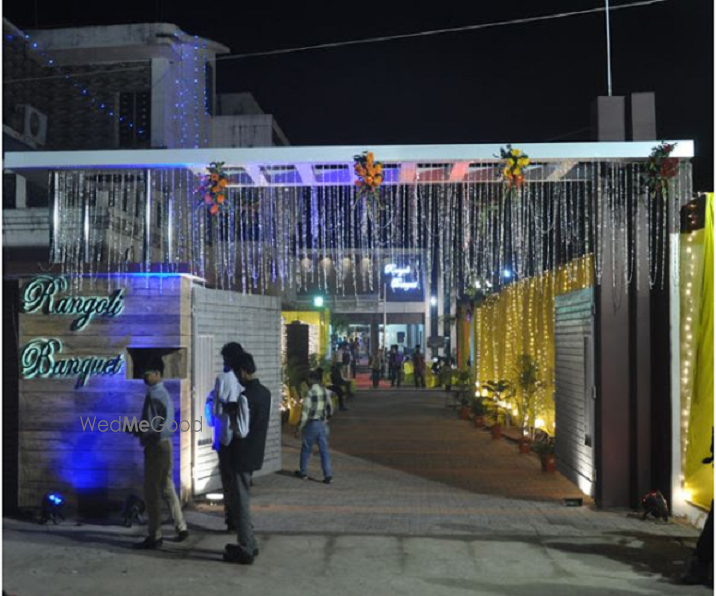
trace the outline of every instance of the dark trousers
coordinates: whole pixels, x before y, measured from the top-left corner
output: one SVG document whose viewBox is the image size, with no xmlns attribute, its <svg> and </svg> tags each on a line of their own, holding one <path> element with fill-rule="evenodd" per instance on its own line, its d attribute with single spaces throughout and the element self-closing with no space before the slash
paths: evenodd
<svg viewBox="0 0 716 596">
<path fill-rule="evenodd" d="M 713 507 L 714 503 L 712 499 L 711 507 L 705 524 L 703 528 L 697 544 L 695 555 L 699 562 L 704 565 L 712 564 L 713 560 L 714 539 L 713 526 Z"/>
<path fill-rule="evenodd" d="M 397 387 L 401 385 L 401 366 L 391 366 L 390 370 L 390 374 L 391 386 L 394 386 L 397 380 Z"/>
<path fill-rule="evenodd" d="M 232 479 L 233 471 L 230 464 L 228 447 L 220 444 L 218 453 L 219 461 L 219 467 L 223 496 L 224 517 L 226 525 L 230 525 L 231 517 L 229 510 L 229 500 L 230 498 L 229 489 L 233 481 Z"/>
<path fill-rule="evenodd" d="M 254 551 L 257 547 L 250 515 L 250 496 L 251 472 L 232 472 L 228 488 L 229 504 L 228 509 L 237 531 L 237 542 L 241 551 L 248 556 L 252 556 Z"/>
<path fill-rule="evenodd" d="M 379 383 L 381 371 L 373 369 L 372 372 L 372 383 L 374 388 L 377 388 L 379 385 Z"/>
<path fill-rule="evenodd" d="M 425 374 L 422 372 L 418 373 L 419 372 L 414 372 L 415 386 L 418 387 L 425 387 Z"/>
<path fill-rule="evenodd" d="M 339 402 L 339 408 L 344 410 L 345 406 L 345 396 L 347 392 L 345 388 L 346 384 L 343 383 L 339 385 L 331 385 L 327 388 L 331 391 L 336 394 Z"/>
</svg>

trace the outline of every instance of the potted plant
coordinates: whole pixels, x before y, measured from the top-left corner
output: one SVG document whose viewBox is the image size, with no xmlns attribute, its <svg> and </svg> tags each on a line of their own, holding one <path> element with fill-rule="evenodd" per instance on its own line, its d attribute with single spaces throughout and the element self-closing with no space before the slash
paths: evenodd
<svg viewBox="0 0 716 596">
<path fill-rule="evenodd" d="M 474 428 L 481 428 L 485 426 L 485 421 L 484 421 L 486 410 L 481 397 L 474 397 L 471 404 L 473 416 Z"/>
<path fill-rule="evenodd" d="M 459 371 L 458 376 L 458 383 L 454 393 L 455 399 L 460 405 L 459 414 L 459 418 L 463 420 L 469 420 L 471 412 L 472 391 L 472 387 L 470 383 L 470 373 L 469 369 L 465 368 Z"/>
<path fill-rule="evenodd" d="M 518 445 L 520 453 L 529 453 L 532 439 L 532 434 L 529 427 L 529 417 L 535 406 L 535 396 L 543 384 L 538 380 L 537 369 L 537 364 L 534 358 L 528 354 L 520 354 L 516 371 L 516 380 L 515 384 L 519 391 L 520 398 L 519 405 L 521 437 L 518 441 Z"/>
<path fill-rule="evenodd" d="M 547 437 L 543 440 L 537 441 L 532 445 L 532 449 L 540 458 L 543 472 L 556 472 L 555 446 L 554 437 L 545 436 Z"/>
<path fill-rule="evenodd" d="M 493 439 L 500 439 L 502 436 L 502 422 L 504 419 L 504 414 L 501 416 L 499 410 L 500 406 L 499 404 L 501 396 L 511 390 L 512 386 L 507 380 L 501 379 L 503 380 L 494 380 L 488 381 L 482 386 L 493 395 L 494 403 L 494 421 L 491 430 Z"/>
</svg>

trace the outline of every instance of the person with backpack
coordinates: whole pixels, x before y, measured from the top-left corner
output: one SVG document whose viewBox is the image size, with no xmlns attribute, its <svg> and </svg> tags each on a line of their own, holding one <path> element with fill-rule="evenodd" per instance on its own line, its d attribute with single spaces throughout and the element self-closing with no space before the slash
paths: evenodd
<svg viewBox="0 0 716 596">
<path fill-rule="evenodd" d="M 332 405 L 329 393 L 322 385 L 323 370 L 319 368 L 309 373 L 309 380 L 310 388 L 303 402 L 301 421 L 297 431 L 302 437 L 302 445 L 300 455 L 300 469 L 295 472 L 296 476 L 304 480 L 308 479 L 307 470 L 308 462 L 314 444 L 318 444 L 325 484 L 331 484 L 333 475 L 328 447 L 328 436 L 327 421 L 332 415 Z"/>
<path fill-rule="evenodd" d="M 212 447 L 217 452 L 219 460 L 219 469 L 224 497 L 223 501 L 225 522 L 227 527 L 227 531 L 236 531 L 232 517 L 229 511 L 229 499 L 227 488 L 231 482 L 232 475 L 229 457 L 229 447 L 232 441 L 246 437 L 248 433 L 249 412 L 246 398 L 243 394 L 244 388 L 239 381 L 235 371 L 239 370 L 240 360 L 244 353 L 242 346 L 235 342 L 231 342 L 222 347 L 221 353 L 224 363 L 224 369 L 216 378 L 214 389 L 208 394 L 206 404 L 207 420 L 214 429 L 214 441 Z"/>
<path fill-rule="evenodd" d="M 229 500 L 229 510 L 237 531 L 237 544 L 226 544 L 223 556 L 225 562 L 242 564 L 252 564 L 259 551 L 254 533 L 250 510 L 250 489 L 253 472 L 261 469 L 264 460 L 266 441 L 272 406 L 270 391 L 259 382 L 255 361 L 250 353 L 244 352 L 232 368 L 243 386 L 249 414 L 247 435 L 230 443 L 228 457 L 231 474 L 228 490 Z"/>
</svg>

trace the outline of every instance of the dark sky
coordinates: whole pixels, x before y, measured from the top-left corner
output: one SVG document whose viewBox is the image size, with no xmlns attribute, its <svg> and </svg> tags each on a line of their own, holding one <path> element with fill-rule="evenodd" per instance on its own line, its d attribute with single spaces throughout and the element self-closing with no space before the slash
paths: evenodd
<svg viewBox="0 0 716 596">
<path fill-rule="evenodd" d="M 251 91 L 267 113 L 273 113 L 293 145 L 452 143 L 508 143 L 589 140 L 589 124 L 590 104 L 597 95 L 606 95 L 606 50 L 604 13 L 556 20 L 367 45 L 222 62 L 217 75 L 218 92 Z M 178 0 L 150 0 L 140 3 L 39 0 L 6 0 L 3 15 L 22 29 L 164 21 L 176 24 L 186 32 L 214 39 L 241 53 L 484 23 L 603 6 L 603 0 L 488 1 L 411 3 L 400 6 L 377 3 L 261 2 L 189 3 Z M 695 190 L 713 190 L 713 0 L 670 0 L 660 4 L 612 12 L 613 93 L 619 95 L 643 91 L 656 92 L 657 132 L 662 139 L 695 139 Z M 612 7 L 633 0 L 612 0 Z"/>
</svg>

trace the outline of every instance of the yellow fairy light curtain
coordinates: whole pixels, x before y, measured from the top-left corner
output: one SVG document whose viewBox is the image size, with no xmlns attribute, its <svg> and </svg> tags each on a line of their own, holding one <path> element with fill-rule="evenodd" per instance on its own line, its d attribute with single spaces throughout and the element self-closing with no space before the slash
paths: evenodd
<svg viewBox="0 0 716 596">
<path fill-rule="evenodd" d="M 531 410 L 528 414 L 529 424 L 554 434 L 555 413 L 553 396 L 555 387 L 554 376 L 555 361 L 554 346 L 554 304 L 556 296 L 593 286 L 593 265 L 591 255 L 572 262 L 540 277 L 531 278 L 512 284 L 498 294 L 491 297 L 474 313 L 476 377 L 479 387 L 487 381 L 505 379 L 513 383 L 517 377 L 522 354 L 529 355 L 536 365 L 537 389 Z M 518 388 L 515 397 L 511 404 L 514 420 L 520 420 L 523 414 L 520 410 L 521 396 Z"/>
<path fill-rule="evenodd" d="M 703 464 L 702 460 L 710 454 L 711 434 L 714 422 L 713 331 L 714 288 L 713 284 L 714 250 L 714 194 L 708 194 L 706 204 L 705 229 L 682 235 L 680 254 L 682 278 L 681 287 L 681 356 L 682 376 L 681 380 L 682 422 L 682 445 L 684 488 L 687 500 L 707 510 L 713 498 L 714 486 L 713 466 Z"/>
</svg>

